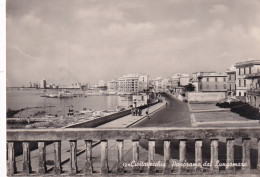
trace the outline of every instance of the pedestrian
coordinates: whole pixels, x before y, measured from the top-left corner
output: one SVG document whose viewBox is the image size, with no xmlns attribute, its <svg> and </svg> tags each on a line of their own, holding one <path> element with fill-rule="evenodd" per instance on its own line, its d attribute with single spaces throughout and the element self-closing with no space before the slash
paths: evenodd
<svg viewBox="0 0 260 177">
<path fill-rule="evenodd" d="M 139 109 L 139 113 L 138 113 L 140 117 L 142 115 L 142 111 L 143 110 Z"/>
<path fill-rule="evenodd" d="M 137 114 L 138 110 L 138 109 L 137 107 L 135 110 L 135 116 L 139 115 Z"/>
<path fill-rule="evenodd" d="M 134 113 L 134 108 L 131 109 L 132 116 L 134 116 L 135 112 Z"/>
<path fill-rule="evenodd" d="M 147 109 L 146 114 L 147 118 L 150 119 L 148 112 L 148 111 Z"/>
</svg>

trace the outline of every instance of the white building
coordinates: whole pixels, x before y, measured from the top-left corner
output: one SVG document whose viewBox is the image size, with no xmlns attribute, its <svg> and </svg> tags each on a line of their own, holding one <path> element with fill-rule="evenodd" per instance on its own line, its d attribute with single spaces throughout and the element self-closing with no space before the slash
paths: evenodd
<svg viewBox="0 0 260 177">
<path fill-rule="evenodd" d="M 236 72 L 236 96 L 239 97 L 244 97 L 244 99 L 247 95 L 247 87 L 248 83 L 250 86 L 251 82 L 250 84 L 251 81 L 246 79 L 245 77 L 252 74 L 259 73 L 260 71 L 260 60 L 247 60 L 249 61 L 240 62 L 235 64 Z"/>
<path fill-rule="evenodd" d="M 148 77 L 147 75 L 139 74 L 129 74 L 127 75 L 122 76 L 124 77 L 120 77 L 117 79 L 118 83 L 118 90 L 119 92 L 128 93 L 135 93 L 142 92 L 148 88 Z"/>
<path fill-rule="evenodd" d="M 39 88 L 43 89 L 47 89 L 46 88 L 47 83 L 45 79 L 42 79 L 41 81 L 40 79 Z"/>
<path fill-rule="evenodd" d="M 172 81 L 173 87 L 182 86 L 189 85 L 187 84 L 191 82 L 190 81 L 189 74 L 186 74 L 179 73 L 175 74 L 171 77 Z"/>
<path fill-rule="evenodd" d="M 118 81 L 116 80 L 112 80 L 107 83 L 107 87 L 108 91 L 112 92 L 116 92 L 118 89 Z"/>
</svg>

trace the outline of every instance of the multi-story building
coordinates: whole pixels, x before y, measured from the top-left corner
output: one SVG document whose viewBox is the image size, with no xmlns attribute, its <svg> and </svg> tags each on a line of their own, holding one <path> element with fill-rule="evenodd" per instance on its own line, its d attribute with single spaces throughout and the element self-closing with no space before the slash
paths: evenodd
<svg viewBox="0 0 260 177">
<path fill-rule="evenodd" d="M 174 74 L 171 78 L 172 82 L 172 87 L 176 87 L 188 85 L 189 82 L 190 84 L 190 81 L 189 74 L 188 74 L 176 73 L 178 74 Z"/>
<path fill-rule="evenodd" d="M 236 69 L 236 96 L 239 98 L 244 99 L 246 98 L 247 90 L 247 84 L 249 84 L 251 83 L 247 83 L 247 79 L 245 77 L 248 75 L 256 73 L 259 73 L 260 69 L 260 60 L 250 60 L 248 61 L 247 61 L 236 63 L 235 67 Z M 250 81 L 249 79 L 248 81 Z"/>
<path fill-rule="evenodd" d="M 108 82 L 107 87 L 108 91 L 112 92 L 116 92 L 118 89 L 118 81 L 116 80 L 112 80 Z"/>
<path fill-rule="evenodd" d="M 230 68 L 226 70 L 227 76 L 227 91 L 228 95 L 233 96 L 237 95 L 236 94 L 236 68 L 234 66 L 230 67 Z"/>
<path fill-rule="evenodd" d="M 246 79 L 248 84 L 247 85 L 247 92 L 246 101 L 251 105 L 257 108 L 260 108 L 260 72 L 256 72 L 258 73 L 251 74 L 247 74 L 245 78 L 243 79 Z"/>
<path fill-rule="evenodd" d="M 195 92 L 198 92 L 199 90 L 199 81 L 198 77 L 200 74 L 200 72 L 196 72 L 192 74 L 191 82 L 193 86 L 194 84 L 195 88 Z"/>
<path fill-rule="evenodd" d="M 225 73 L 207 72 L 199 72 L 201 73 L 194 74 L 194 76 L 197 75 L 198 85 L 198 92 L 226 92 L 227 90 L 227 74 Z"/>
<path fill-rule="evenodd" d="M 143 91 L 148 89 L 148 77 L 147 75 L 139 74 L 129 74 L 122 77 L 120 77 L 117 79 L 118 83 L 118 90 L 119 92 L 130 93 L 134 93 L 143 92 Z"/>
<path fill-rule="evenodd" d="M 47 89 L 46 88 L 47 83 L 45 79 L 42 79 L 41 81 L 40 79 L 39 88 L 43 89 Z"/>
</svg>

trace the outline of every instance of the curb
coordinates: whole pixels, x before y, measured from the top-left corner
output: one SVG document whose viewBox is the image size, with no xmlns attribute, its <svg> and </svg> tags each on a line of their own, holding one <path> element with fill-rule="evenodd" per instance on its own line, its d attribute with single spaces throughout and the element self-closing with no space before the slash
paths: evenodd
<svg viewBox="0 0 260 177">
<path fill-rule="evenodd" d="M 136 121 L 132 123 L 127 126 L 125 127 L 128 128 L 131 126 L 132 126 L 146 118 L 148 116 L 145 116 Z M 163 105 L 150 113 L 149 115 L 150 115 L 156 112 L 166 106 L 165 104 Z"/>
</svg>

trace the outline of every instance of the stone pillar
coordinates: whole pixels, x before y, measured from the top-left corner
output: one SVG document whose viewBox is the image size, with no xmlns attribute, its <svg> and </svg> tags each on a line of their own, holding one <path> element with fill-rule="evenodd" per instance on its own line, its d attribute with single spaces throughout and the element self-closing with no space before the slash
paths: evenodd
<svg viewBox="0 0 260 177">
<path fill-rule="evenodd" d="M 69 174 L 72 175 L 76 175 L 77 171 L 77 159 L 76 155 L 77 151 L 77 141 L 75 140 L 71 140 L 69 141 L 70 143 L 70 170 Z"/>
<path fill-rule="evenodd" d="M 197 166 L 195 166 L 195 172 L 200 173 L 204 172 L 203 171 L 202 162 L 203 164 L 202 159 L 202 140 L 195 140 L 195 162 Z"/>
<path fill-rule="evenodd" d="M 42 175 L 46 173 L 47 168 L 46 167 L 46 149 L 45 142 L 38 142 L 39 155 L 38 158 L 38 175 Z"/>
<path fill-rule="evenodd" d="M 124 173 L 123 160 L 123 140 L 117 140 L 118 157 L 117 166 L 117 173 L 120 174 Z"/>
<path fill-rule="evenodd" d="M 108 141 L 106 140 L 101 140 L 101 169 L 100 173 L 103 174 L 107 174 L 109 172 L 108 163 Z"/>
<path fill-rule="evenodd" d="M 16 172 L 15 156 L 14 147 L 14 142 L 9 142 L 7 143 L 8 153 L 7 151 L 8 155 L 7 153 L 8 157 L 8 165 L 7 169 L 8 169 L 7 175 L 10 176 L 14 175 Z"/>
<path fill-rule="evenodd" d="M 24 142 L 22 143 L 23 149 L 23 174 L 29 175 L 31 172 L 31 168 L 30 153 L 29 142 Z"/>
<path fill-rule="evenodd" d="M 170 142 L 169 140 L 165 140 L 164 143 L 164 160 L 165 166 L 163 168 L 163 173 L 166 174 L 171 174 L 170 159 Z"/>
<path fill-rule="evenodd" d="M 134 162 L 138 162 L 139 160 L 139 142 L 138 140 L 134 140 L 132 141 L 133 147 L 133 160 Z M 132 169 L 132 173 L 140 173 L 140 167 L 138 166 L 133 166 Z"/>
<path fill-rule="evenodd" d="M 93 170 L 92 159 L 92 140 L 85 140 L 86 152 L 85 168 L 85 175 L 89 175 L 93 174 Z"/>
<path fill-rule="evenodd" d="M 155 141 L 151 140 L 149 140 L 148 147 L 149 145 L 148 158 L 148 162 L 150 163 L 154 163 L 155 148 Z M 155 172 L 155 166 L 148 166 L 148 174 L 154 174 Z"/>
<path fill-rule="evenodd" d="M 260 139 L 258 139 L 258 160 L 257 169 L 260 170 Z"/>
<path fill-rule="evenodd" d="M 219 173 L 219 167 L 217 166 L 218 160 L 218 140 L 214 139 L 212 140 L 211 141 L 211 158 L 210 167 L 210 171 L 213 173 Z"/>
<path fill-rule="evenodd" d="M 226 163 L 229 164 L 234 163 L 234 139 L 227 139 L 226 145 L 227 147 L 227 159 Z M 226 172 L 230 173 L 234 173 L 235 171 L 235 166 L 226 166 Z"/>
<path fill-rule="evenodd" d="M 187 140 L 180 140 L 179 145 L 179 159 L 180 157 L 179 162 L 182 163 L 186 163 L 186 144 Z M 184 166 L 180 166 L 179 169 L 179 173 L 182 174 L 187 172 L 186 169 L 186 167 Z"/>
<path fill-rule="evenodd" d="M 60 175 L 62 171 L 61 162 L 61 143 L 60 141 L 58 142 L 54 142 L 54 171 L 53 169 L 54 175 Z"/>
<path fill-rule="evenodd" d="M 251 168 L 250 159 L 250 139 L 242 139 L 242 163 L 245 165 L 241 168 L 243 172 L 244 173 L 249 173 Z"/>
</svg>

